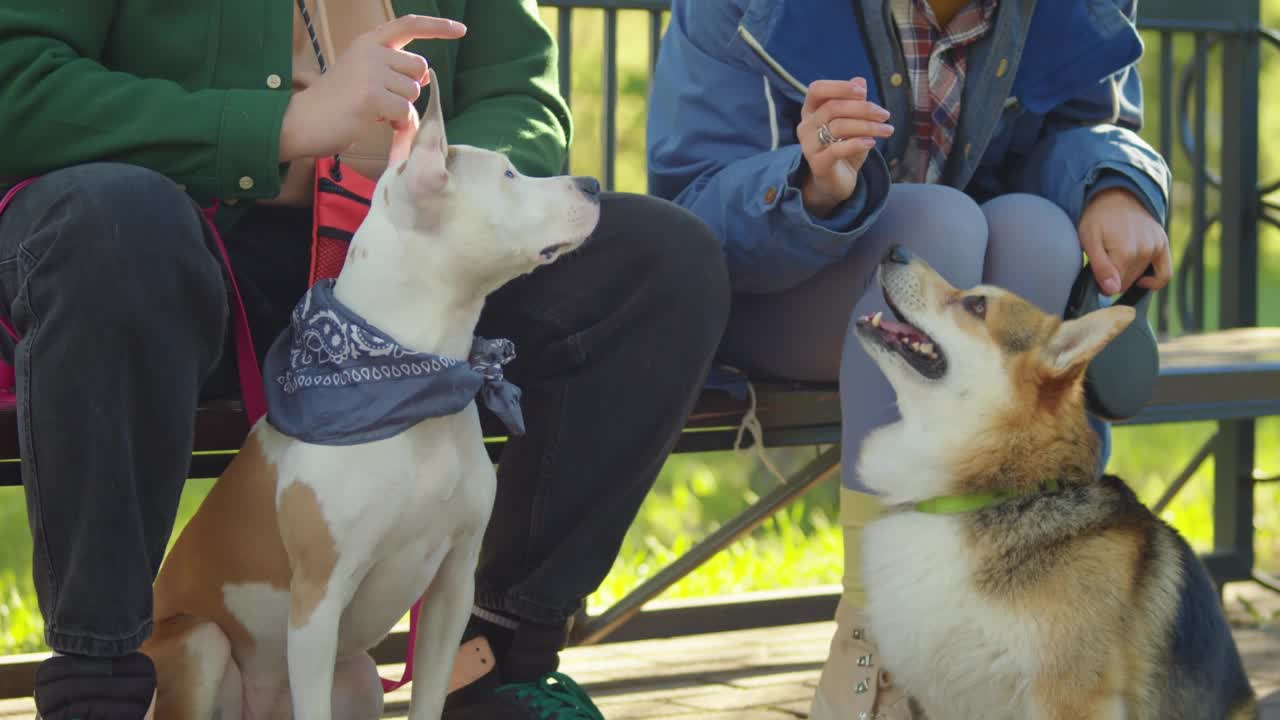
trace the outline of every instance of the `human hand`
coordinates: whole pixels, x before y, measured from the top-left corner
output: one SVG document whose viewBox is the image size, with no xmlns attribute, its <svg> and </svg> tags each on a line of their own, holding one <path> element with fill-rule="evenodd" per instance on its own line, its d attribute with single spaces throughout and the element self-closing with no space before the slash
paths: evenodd
<svg viewBox="0 0 1280 720">
<path fill-rule="evenodd" d="M 855 78 L 849 81 L 818 80 L 809 86 L 796 132 L 809 170 L 800 184 L 804 206 L 812 214 L 819 217 L 827 217 L 836 206 L 848 199 L 856 189 L 857 175 L 878 138 L 892 135 L 894 128 L 885 122 L 891 117 L 887 110 L 867 100 L 867 88 L 865 78 Z M 833 140 L 830 144 L 822 144 L 819 133 L 825 125 Z"/>
<path fill-rule="evenodd" d="M 1136 281 L 1139 287 L 1155 291 L 1166 286 L 1173 274 L 1168 237 L 1163 227 L 1132 192 L 1123 188 L 1110 188 L 1097 193 L 1085 208 L 1081 216 L 1078 229 L 1081 245 L 1088 257 L 1095 277 L 1104 293 L 1114 296 L 1126 290 Z M 1142 276 L 1149 266 L 1154 266 L 1154 275 Z"/>
<path fill-rule="evenodd" d="M 280 160 L 285 163 L 301 157 L 320 157 L 340 152 L 353 142 L 366 123 L 387 122 L 396 130 L 411 126 L 416 114 L 413 103 L 418 98 L 422 84 L 428 81 L 428 64 L 421 56 L 401 49 L 415 39 L 455 39 L 465 35 L 466 27 L 455 21 L 427 16 L 407 15 L 384 24 L 358 37 L 315 83 L 292 96 L 283 118 L 280 141 Z"/>
</svg>

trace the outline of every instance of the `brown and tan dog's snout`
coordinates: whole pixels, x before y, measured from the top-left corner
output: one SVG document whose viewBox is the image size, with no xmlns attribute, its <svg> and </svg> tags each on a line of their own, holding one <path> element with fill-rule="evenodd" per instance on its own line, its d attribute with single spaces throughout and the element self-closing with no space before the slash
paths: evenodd
<svg viewBox="0 0 1280 720">
<path fill-rule="evenodd" d="M 889 305 L 896 310 L 909 314 L 919 313 L 928 307 L 930 299 L 946 297 L 957 291 L 923 259 L 915 255 L 902 245 L 894 244 L 882 256 L 878 271 L 882 290 Z"/>
</svg>

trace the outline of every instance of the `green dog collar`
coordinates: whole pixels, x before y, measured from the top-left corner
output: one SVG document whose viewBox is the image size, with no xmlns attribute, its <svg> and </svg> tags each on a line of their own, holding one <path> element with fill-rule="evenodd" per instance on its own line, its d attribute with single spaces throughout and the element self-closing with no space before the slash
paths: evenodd
<svg viewBox="0 0 1280 720">
<path fill-rule="evenodd" d="M 1022 492 L 1004 491 L 944 496 L 940 496 L 920 501 L 912 506 L 915 511 L 927 514 L 961 514 L 979 511 L 1013 498 L 1040 493 L 1057 493 L 1060 489 L 1059 481 L 1053 480 L 1041 484 L 1039 488 Z"/>
</svg>

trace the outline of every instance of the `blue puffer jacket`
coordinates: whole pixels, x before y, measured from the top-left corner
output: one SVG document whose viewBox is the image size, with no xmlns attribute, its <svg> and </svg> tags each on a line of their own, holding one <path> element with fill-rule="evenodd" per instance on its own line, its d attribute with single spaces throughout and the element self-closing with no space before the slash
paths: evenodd
<svg viewBox="0 0 1280 720">
<path fill-rule="evenodd" d="M 709 223 L 724 243 L 736 292 L 769 293 L 793 287 L 842 256 L 874 222 L 887 199 L 891 166 L 897 164 L 907 142 L 910 101 L 905 67 L 887 0 L 673 0 L 672 18 L 659 55 L 649 107 L 647 134 L 650 192 L 686 206 Z M 1136 134 L 1142 123 L 1141 84 L 1134 67 L 1143 47 L 1134 25 L 1136 0 L 1001 0 L 992 32 L 970 50 L 958 133 L 941 182 L 963 190 L 979 201 L 1008 192 L 1031 192 L 1058 204 L 1075 222 L 1090 195 L 1118 183 L 1133 190 L 1161 221 L 1166 211 L 1170 173 L 1163 159 Z M 846 79 L 866 77 L 871 98 L 898 118 L 894 137 L 881 141 L 862 168 L 856 193 L 827 219 L 813 219 L 804 209 L 798 187 L 802 156 L 795 134 L 807 85 L 818 79 Z"/>
</svg>

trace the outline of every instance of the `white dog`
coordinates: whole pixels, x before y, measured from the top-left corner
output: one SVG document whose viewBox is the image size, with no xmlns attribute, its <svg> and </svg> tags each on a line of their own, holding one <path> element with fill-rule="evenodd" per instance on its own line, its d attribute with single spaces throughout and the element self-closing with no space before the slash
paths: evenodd
<svg viewBox="0 0 1280 720">
<path fill-rule="evenodd" d="M 453 663 L 473 600 L 473 574 L 497 485 L 473 399 L 478 394 L 519 432 L 518 392 L 500 378 L 510 348 L 472 338 L 487 294 L 583 243 L 599 221 L 598 182 L 587 178 L 524 178 L 501 153 L 447 144 L 438 95 L 433 91 L 418 130 L 398 138 L 388 169 L 378 181 L 368 217 L 355 234 L 345 267 L 334 284 L 319 283 L 297 307 L 291 329 L 273 347 L 265 367 L 271 407 L 175 544 L 155 585 L 156 632 L 144 649 L 158 667 L 157 717 L 163 720 L 298 718 L 368 720 L 382 714 L 382 689 L 369 651 L 422 596 L 410 719 L 439 718 Z"/>
</svg>

